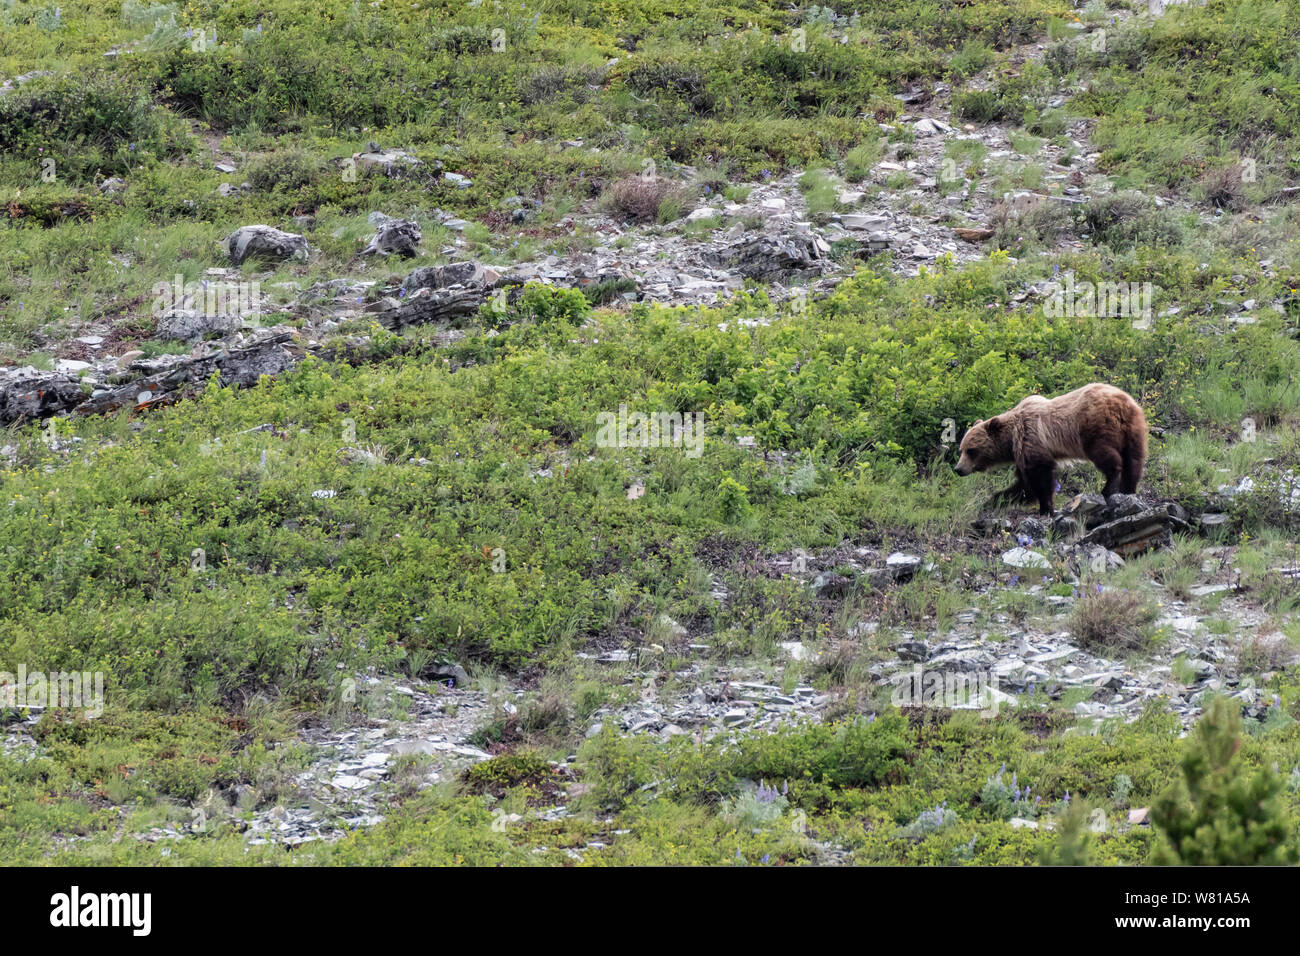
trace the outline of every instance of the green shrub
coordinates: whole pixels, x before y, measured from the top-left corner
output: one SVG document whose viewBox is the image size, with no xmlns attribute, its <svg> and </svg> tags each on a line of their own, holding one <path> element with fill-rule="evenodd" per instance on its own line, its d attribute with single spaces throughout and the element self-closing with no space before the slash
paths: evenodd
<svg viewBox="0 0 1300 956">
<path fill-rule="evenodd" d="M 1055 842 L 1040 852 L 1040 861 L 1043 865 L 1066 866 L 1086 866 L 1095 864 L 1094 837 L 1090 824 L 1095 809 L 1089 801 L 1075 798 L 1056 818 Z"/>
<path fill-rule="evenodd" d="M 523 751 L 503 754 L 473 765 L 461 774 L 470 791 L 476 793 L 492 792 L 497 793 L 524 783 L 534 782 L 553 773 L 553 768 L 544 758 L 534 752 Z"/>
<path fill-rule="evenodd" d="M 179 155 L 189 150 L 191 144 L 182 123 L 152 102 L 146 91 L 117 75 L 95 73 L 87 75 L 63 75 L 33 80 L 11 94 L 0 96 L 0 151 L 35 164 L 49 157 L 55 161 L 54 173 L 62 181 L 87 182 L 98 176 L 124 175 L 138 165 Z"/>
<path fill-rule="evenodd" d="M 1252 775 L 1244 766 L 1240 754 L 1241 717 L 1236 704 L 1228 698 L 1216 697 L 1197 725 L 1181 762 L 1182 777 L 1153 805 L 1152 818 L 1162 837 L 1152 854 L 1152 862 L 1162 865 L 1269 865 L 1292 864 L 1300 860 L 1300 848 L 1296 839 L 1296 823 L 1280 800 L 1284 785 L 1281 776 L 1260 766 Z"/>
<path fill-rule="evenodd" d="M 703 115 L 712 111 L 715 99 L 706 88 L 704 75 L 700 66 L 671 59 L 645 59 L 636 63 L 624 76 L 624 81 L 631 90 L 642 96 L 651 96 L 665 94 L 682 99 L 694 113 Z"/>
<path fill-rule="evenodd" d="M 1133 190 L 1127 190 L 1094 198 L 1082 208 L 1082 225 L 1094 243 L 1108 245 L 1115 249 L 1126 249 L 1138 245 L 1171 247 L 1180 245 L 1183 238 L 1182 229 L 1172 211 L 1158 208 L 1149 196 Z"/>
<path fill-rule="evenodd" d="M 246 172 L 249 183 L 256 189 L 266 191 L 277 189 L 295 190 L 310 183 L 322 174 L 326 168 L 325 161 L 319 156 L 306 150 L 295 148 L 277 152 L 250 162 Z"/>
<path fill-rule="evenodd" d="M 752 511 L 748 497 L 749 489 L 737 481 L 730 475 L 725 475 L 718 487 L 718 499 L 723 520 L 733 523 L 740 523 L 749 517 Z"/>
<path fill-rule="evenodd" d="M 585 740 L 578 752 L 583 781 L 590 786 L 589 799 L 602 809 L 616 810 L 625 806 L 639 789 L 650 782 L 654 771 L 652 745 L 646 737 L 620 734 L 607 722 L 598 734 Z"/>
<path fill-rule="evenodd" d="M 950 74 L 954 82 L 961 82 L 992 64 L 995 54 L 986 44 L 978 40 L 968 40 L 963 45 L 960 51 L 953 55 L 949 62 Z"/>
</svg>

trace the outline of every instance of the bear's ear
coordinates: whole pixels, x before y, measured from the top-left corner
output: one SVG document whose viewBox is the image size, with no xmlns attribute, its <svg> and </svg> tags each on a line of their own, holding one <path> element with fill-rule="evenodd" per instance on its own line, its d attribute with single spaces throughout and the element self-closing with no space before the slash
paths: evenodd
<svg viewBox="0 0 1300 956">
<path fill-rule="evenodd" d="M 984 423 L 986 431 L 990 436 L 995 437 L 1001 433 L 1003 427 L 1003 423 L 997 416 L 989 419 Z"/>
</svg>

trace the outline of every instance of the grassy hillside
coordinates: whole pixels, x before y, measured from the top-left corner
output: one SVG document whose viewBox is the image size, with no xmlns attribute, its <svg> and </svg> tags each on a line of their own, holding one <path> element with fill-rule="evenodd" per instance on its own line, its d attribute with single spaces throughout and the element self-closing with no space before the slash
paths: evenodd
<svg viewBox="0 0 1300 956">
<path fill-rule="evenodd" d="M 913 0 L 798 8 L 772 3 L 237 3 L 1 3 L 0 192 L 0 362 L 47 371 L 89 355 L 77 340 L 94 331 L 107 355 L 182 356 L 205 345 L 161 338 L 151 288 L 229 265 L 217 242 L 240 226 L 262 222 L 308 236 L 307 262 L 243 264 L 306 359 L 247 388 L 198 385 L 170 407 L 14 421 L 0 442 L 0 670 L 103 672 L 105 713 L 0 707 L 0 860 L 19 863 L 915 863 L 1150 862 L 1174 847 L 1189 862 L 1261 862 L 1296 845 L 1300 700 L 1294 559 L 1299 514 L 1287 489 L 1300 460 L 1300 259 L 1294 239 L 1300 70 L 1297 1 L 1216 0 L 1147 17 L 1144 4 Z M 789 300 L 787 283 L 756 281 L 704 307 L 622 301 L 611 286 L 531 283 L 459 322 L 389 331 L 368 311 L 413 269 L 464 260 L 500 267 L 724 233 L 726 203 L 797 172 L 809 220 L 822 228 L 850 213 L 840 190 L 860 187 L 864 210 L 896 200 L 946 229 L 993 208 L 979 252 L 903 268 L 904 254 L 836 241 L 834 288 Z M 998 478 L 957 479 L 950 428 L 1098 379 L 1130 391 L 1154 426 L 1143 499 L 1226 517 L 1101 574 L 1050 551 L 1043 569 L 1016 572 L 1001 557 L 1018 543 L 1047 544 L 1019 512 L 988 534 L 971 530 Z M 1152 690 L 1128 717 L 1088 718 L 1108 687 L 1035 679 L 997 714 L 893 705 L 881 666 L 911 641 L 976 640 L 1002 654 L 1022 640 L 1115 632 L 1140 619 L 1136 642 L 1085 647 Z M 427 751 L 394 755 L 369 822 L 299 791 L 327 732 L 399 734 L 428 707 L 463 723 L 470 702 L 486 715 L 465 733 L 483 761 L 445 768 Z M 1263 773 L 1265 849 L 1197 858 L 1178 838 L 1181 762 L 1211 729 L 1244 740 L 1226 776 Z M 618 722 L 638 705 L 746 679 L 774 688 L 769 701 L 817 697 L 814 718 L 735 733 L 638 733 Z M 1152 318 L 1052 314 L 1042 286 L 1068 273 L 1077 282 L 1151 283 Z M 701 415 L 703 449 L 605 447 L 599 415 L 620 409 Z M 915 94 L 950 97 L 959 186 L 928 185 L 906 165 L 925 149 L 914 124 Z M 250 840 L 255 822 L 303 805 L 349 833 L 305 846 Z M 363 257 L 372 211 L 420 223 L 423 249 L 408 261 Z M 340 277 L 370 283 L 349 313 L 323 325 L 298 293 Z M 916 576 L 881 586 L 862 551 L 922 557 Z M 371 141 L 419 160 L 400 176 L 352 166 Z M 668 185 L 638 222 L 626 191 L 646 165 Z M 1100 486 L 1093 468 L 1064 470 L 1057 505 Z M 935 219 L 912 188 L 942 196 L 946 214 Z M 1219 657 L 1187 644 L 1188 616 Z M 1185 736 L 1220 694 L 1231 704 Z M 1096 177 L 1067 191 L 1094 151 Z M 1115 620 L 1103 593 L 1132 596 Z M 1161 806 L 1155 828 L 1129 810 Z M 978 136 L 1006 129 L 1005 151 Z"/>
</svg>

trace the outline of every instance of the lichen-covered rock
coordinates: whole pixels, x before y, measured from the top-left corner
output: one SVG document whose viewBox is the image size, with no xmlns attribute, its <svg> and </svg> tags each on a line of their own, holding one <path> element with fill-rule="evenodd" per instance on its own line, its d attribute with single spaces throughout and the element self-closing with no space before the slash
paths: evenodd
<svg viewBox="0 0 1300 956">
<path fill-rule="evenodd" d="M 177 309 L 169 309 L 158 318 L 154 335 L 162 340 L 194 342 L 209 334 L 222 335 L 241 328 L 241 318 L 236 314 L 206 314 L 197 310 Z"/>
<path fill-rule="evenodd" d="M 1187 523 L 1175 517 L 1162 506 L 1157 508 L 1146 508 L 1097 526 L 1079 539 L 1079 543 L 1100 545 L 1124 557 L 1172 546 L 1172 530 L 1187 530 Z"/>
<path fill-rule="evenodd" d="M 86 396 L 78 381 L 59 373 L 37 373 L 12 377 L 0 385 L 0 424 L 41 418 L 71 409 Z"/>
<path fill-rule="evenodd" d="M 482 285 L 457 285 L 449 288 L 438 289 L 420 288 L 403 300 L 398 308 L 377 314 L 380 323 L 391 330 L 409 325 L 457 321 L 475 314 L 488 298 L 488 290 Z"/>
<path fill-rule="evenodd" d="M 829 247 L 817 236 L 757 236 L 744 239 L 708 256 L 709 260 L 719 267 L 731 269 L 746 277 L 757 279 L 779 278 L 792 272 L 819 269 Z"/>
<path fill-rule="evenodd" d="M 385 220 L 378 225 L 376 235 L 362 252 L 363 255 L 379 254 L 384 255 L 397 255 L 408 258 L 416 255 L 422 238 L 422 232 L 418 224 L 412 220 Z"/>
<path fill-rule="evenodd" d="M 257 224 L 240 228 L 222 240 L 222 246 L 233 265 L 240 265 L 249 258 L 260 257 L 282 260 L 294 258 L 305 260 L 310 250 L 304 236 L 279 230 L 267 225 Z"/>
<path fill-rule="evenodd" d="M 362 169 L 376 168 L 389 178 L 402 178 L 417 170 L 424 165 L 420 159 L 400 149 L 384 150 L 376 143 L 371 142 L 366 152 L 354 154 L 351 160 L 355 166 Z M 440 168 L 440 162 L 434 169 Z"/>
<path fill-rule="evenodd" d="M 409 295 L 419 289 L 443 289 L 451 286 L 468 284 L 473 281 L 478 271 L 478 267 L 473 261 L 461 261 L 439 266 L 421 267 L 412 271 L 402 283 L 402 290 Z"/>
</svg>

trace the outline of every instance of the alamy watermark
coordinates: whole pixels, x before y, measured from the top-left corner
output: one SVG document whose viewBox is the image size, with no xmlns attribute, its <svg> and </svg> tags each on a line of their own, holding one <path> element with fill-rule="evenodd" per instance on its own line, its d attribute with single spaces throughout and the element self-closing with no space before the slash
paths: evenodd
<svg viewBox="0 0 1300 956">
<path fill-rule="evenodd" d="M 12 672 L 0 671 L 0 708 L 37 708 L 84 709 L 86 718 L 97 718 L 104 713 L 104 676 L 102 672 L 28 672 L 25 664 L 20 664 L 16 677 Z"/>
<path fill-rule="evenodd" d="M 1135 325 L 1150 323 L 1157 289 L 1151 282 L 1133 283 L 1076 281 L 1072 275 L 1066 275 L 1064 282 L 1053 280 L 1047 283 L 1047 297 L 1043 312 L 1050 318 L 1073 317 L 1125 316 L 1136 318 Z"/>
<path fill-rule="evenodd" d="M 686 449 L 685 453 L 687 458 L 698 458 L 703 453 L 705 426 L 703 415 L 697 412 L 686 413 L 661 411 L 656 413 L 629 412 L 626 404 L 620 404 L 618 412 L 602 412 L 597 415 L 598 430 L 596 441 L 598 448 L 657 448 L 680 447 Z"/>
<path fill-rule="evenodd" d="M 150 289 L 155 297 L 152 307 L 155 318 L 172 309 L 191 309 L 204 315 L 242 317 L 259 315 L 262 311 L 263 299 L 259 281 L 203 280 L 185 283 L 183 275 L 177 274 L 172 283 L 158 282 Z"/>
<path fill-rule="evenodd" d="M 58 928 L 92 927 L 96 928 L 115 927 L 130 928 L 134 937 L 150 936 L 151 926 L 152 893 L 131 893 L 87 892 L 83 893 L 78 885 L 72 885 L 68 893 L 56 893 L 50 897 L 50 926 Z"/>
<path fill-rule="evenodd" d="M 992 671 L 947 669 L 943 670 L 926 668 L 918 664 L 911 669 L 892 676 L 889 681 L 894 685 L 890 701 L 897 707 L 931 707 L 947 709 L 979 710 L 981 717 L 992 717 L 997 714 L 1000 702 L 1005 698 L 997 689 L 997 676 Z"/>
</svg>

